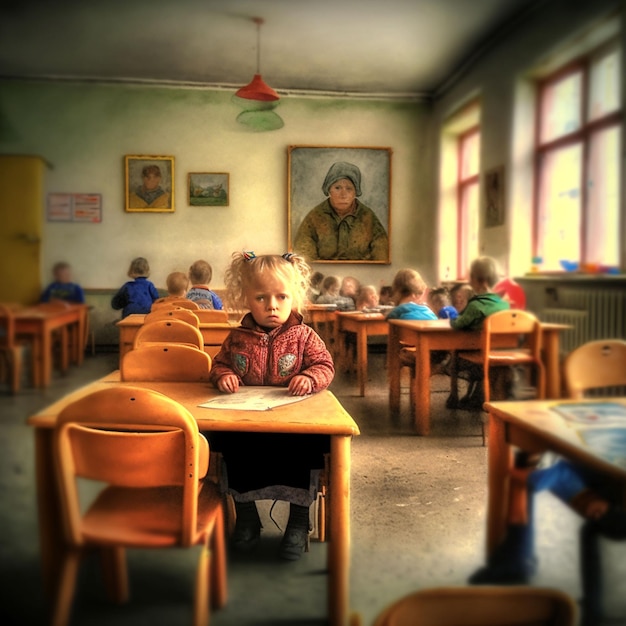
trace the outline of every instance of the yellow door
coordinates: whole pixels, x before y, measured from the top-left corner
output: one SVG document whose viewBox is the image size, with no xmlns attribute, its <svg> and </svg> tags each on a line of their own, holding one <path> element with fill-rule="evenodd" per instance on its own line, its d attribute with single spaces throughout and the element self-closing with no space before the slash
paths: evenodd
<svg viewBox="0 0 626 626">
<path fill-rule="evenodd" d="M 4 301 L 31 304 L 39 300 L 41 291 L 40 268 L 40 252 L 42 232 L 42 209 L 45 162 L 41 157 L 0 155 L 0 298 Z"/>
</svg>

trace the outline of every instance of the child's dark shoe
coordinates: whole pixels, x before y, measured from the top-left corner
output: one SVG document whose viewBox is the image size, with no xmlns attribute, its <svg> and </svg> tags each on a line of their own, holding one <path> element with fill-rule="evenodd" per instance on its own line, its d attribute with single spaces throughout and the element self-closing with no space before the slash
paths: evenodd
<svg viewBox="0 0 626 626">
<path fill-rule="evenodd" d="M 308 541 L 308 527 L 304 528 L 300 527 L 290 527 L 288 526 L 281 541 L 279 549 L 279 556 L 281 559 L 293 561 L 298 560 L 306 548 Z"/>
<path fill-rule="evenodd" d="M 255 549 L 259 542 L 262 527 L 255 502 L 235 502 L 236 518 L 235 528 L 230 542 L 233 549 L 238 552 L 243 553 L 250 552 Z"/>
</svg>

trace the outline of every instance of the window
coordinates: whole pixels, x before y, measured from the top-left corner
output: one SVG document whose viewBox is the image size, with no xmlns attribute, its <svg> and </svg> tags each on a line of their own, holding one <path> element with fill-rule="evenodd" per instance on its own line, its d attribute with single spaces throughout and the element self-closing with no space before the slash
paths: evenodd
<svg viewBox="0 0 626 626">
<path fill-rule="evenodd" d="M 457 193 L 457 240 L 458 258 L 457 277 L 462 278 L 467 278 L 468 269 L 472 259 L 478 256 L 478 225 L 479 203 L 479 178 L 480 134 L 477 126 L 458 136 L 458 153 L 459 157 Z"/>
<path fill-rule="evenodd" d="M 542 270 L 561 270 L 560 260 L 578 261 L 582 267 L 618 266 L 620 262 L 620 153 L 622 113 L 620 109 L 620 55 L 617 46 L 611 46 L 566 67 L 546 78 L 539 84 L 536 150 L 535 255 L 542 258 Z"/>
</svg>

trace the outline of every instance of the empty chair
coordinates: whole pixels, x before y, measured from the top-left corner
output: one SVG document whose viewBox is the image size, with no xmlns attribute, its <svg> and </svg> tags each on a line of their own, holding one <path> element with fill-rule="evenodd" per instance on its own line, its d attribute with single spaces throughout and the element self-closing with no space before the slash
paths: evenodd
<svg viewBox="0 0 626 626">
<path fill-rule="evenodd" d="M 144 343 L 182 343 L 197 347 L 198 349 L 203 350 L 204 346 L 204 341 L 202 335 L 198 329 L 187 323 L 176 319 L 166 319 L 155 321 L 146 325 L 142 325 L 137 332 L 134 341 L 133 348 L 137 348 Z"/>
<path fill-rule="evenodd" d="M 485 318 L 482 331 L 481 350 L 475 351 L 460 351 L 457 357 L 481 366 L 483 371 L 484 401 L 503 399 L 503 390 L 499 387 L 491 391 L 490 371 L 495 368 L 509 367 L 515 365 L 529 365 L 535 367 L 537 398 L 545 397 L 545 375 L 543 363 L 541 359 L 541 325 L 536 316 L 529 312 L 516 309 L 511 309 L 497 312 Z M 485 443 L 485 426 L 483 422 L 482 429 L 483 446 Z"/>
<path fill-rule="evenodd" d="M 144 319 L 144 325 L 157 320 L 168 319 L 176 319 L 188 323 L 197 328 L 199 328 L 199 319 L 196 313 L 186 308 L 178 307 L 176 308 L 167 308 L 157 309 L 146 315 Z"/>
<path fill-rule="evenodd" d="M 227 311 L 222 310 L 210 309 L 199 309 L 193 312 L 198 316 L 200 323 L 223 323 L 228 322 L 229 317 Z"/>
<path fill-rule="evenodd" d="M 2 366 L 6 368 L 9 385 L 11 392 L 15 394 L 19 391 L 22 367 L 22 352 L 23 346 L 16 342 L 15 331 L 15 322 L 13 312 L 14 309 L 10 305 L 0 304 L 0 351 L 3 361 Z"/>
<path fill-rule="evenodd" d="M 178 403 L 154 391 L 130 387 L 112 387 L 88 395 L 70 404 L 59 414 L 54 433 L 54 452 L 65 539 L 57 591 L 53 606 L 53 626 L 62 626 L 68 622 L 81 556 L 89 548 L 100 547 L 110 596 L 119 603 L 129 600 L 125 548 L 161 548 L 201 546 L 195 584 L 194 626 L 206 626 L 209 615 L 209 594 L 214 607 L 224 606 L 226 599 L 226 574 L 222 498 L 213 483 L 201 480 L 208 471 L 209 448 L 192 415 Z M 78 477 L 106 485 L 85 512 L 81 512 L 77 483 Z"/>
<path fill-rule="evenodd" d="M 203 351 L 190 346 L 181 344 L 171 344 L 153 343 L 141 345 L 137 348 L 126 353 L 121 361 L 121 379 L 128 382 L 147 381 L 170 382 L 208 382 L 211 365 L 211 357 Z"/>
<path fill-rule="evenodd" d="M 185 308 L 194 311 L 200 308 L 198 304 L 191 300 L 185 298 L 175 299 L 169 299 L 167 297 L 161 298 L 154 301 L 151 308 L 151 312 L 161 308 L 177 308 L 175 307 Z"/>
<path fill-rule="evenodd" d="M 374 626 L 575 626 L 577 617 L 577 606 L 572 598 L 559 590 L 524 586 L 514 587 L 490 587 L 444 587 L 419 590 L 400 599 L 381 612 L 374 622 Z"/>
</svg>

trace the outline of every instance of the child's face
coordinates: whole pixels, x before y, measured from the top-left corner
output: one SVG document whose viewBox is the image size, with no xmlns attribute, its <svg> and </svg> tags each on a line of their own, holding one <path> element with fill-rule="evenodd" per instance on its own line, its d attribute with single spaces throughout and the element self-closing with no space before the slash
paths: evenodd
<svg viewBox="0 0 626 626">
<path fill-rule="evenodd" d="M 292 310 L 293 298 L 290 287 L 277 277 L 264 277 L 250 286 L 245 292 L 248 307 L 256 323 L 265 328 L 277 328 L 286 322 Z"/>
<path fill-rule="evenodd" d="M 365 307 L 369 308 L 373 308 L 379 305 L 379 298 L 377 293 L 375 292 L 368 292 L 365 298 L 364 303 Z"/>
<path fill-rule="evenodd" d="M 466 308 L 468 300 L 468 295 L 467 291 L 460 290 L 453 294 L 452 301 L 452 305 L 454 306 L 458 313 L 460 313 Z"/>
<path fill-rule="evenodd" d="M 71 272 L 70 268 L 62 268 L 56 270 L 54 274 L 56 281 L 63 284 L 71 283 Z"/>
</svg>

